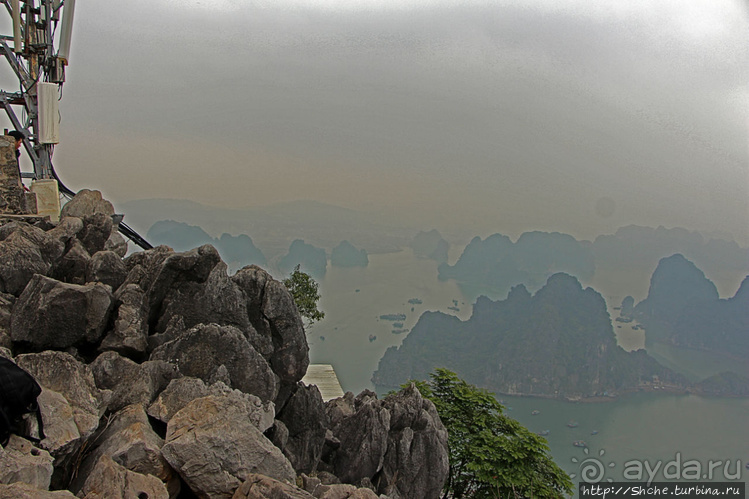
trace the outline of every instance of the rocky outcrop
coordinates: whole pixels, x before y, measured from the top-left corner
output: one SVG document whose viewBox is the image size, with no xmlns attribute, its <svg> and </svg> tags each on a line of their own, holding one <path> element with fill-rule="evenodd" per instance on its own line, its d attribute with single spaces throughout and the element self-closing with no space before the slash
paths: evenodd
<svg viewBox="0 0 749 499">
<path fill-rule="evenodd" d="M 198 495 L 210 497 L 229 497 L 251 473 L 258 473 L 291 483 L 295 482 L 296 472 L 278 448 L 274 446 L 249 419 L 255 408 L 249 404 L 228 396 L 209 396 L 194 400 L 172 417 L 168 424 L 166 442 L 162 449 L 162 453 L 171 466 L 178 471 L 190 488 Z"/>
<path fill-rule="evenodd" d="M 11 337 L 13 341 L 26 343 L 36 350 L 61 349 L 88 344 L 94 344 L 100 341 L 108 324 L 113 301 L 110 287 L 101 283 L 91 283 L 83 285 L 68 284 L 37 274 L 28 283 L 13 309 L 11 317 Z"/>
<path fill-rule="evenodd" d="M 349 392 L 343 397 L 329 401 L 325 406 L 330 422 L 330 432 L 326 440 L 322 463 L 344 482 L 360 485 L 372 484 L 378 493 L 393 497 L 438 497 L 448 473 L 447 432 L 441 422 L 432 402 L 423 398 L 415 387 L 410 387 L 379 401 L 374 393 L 366 390 L 355 397 Z"/>
<path fill-rule="evenodd" d="M 366 250 L 362 249 L 358 249 L 349 242 L 344 240 L 331 251 L 331 265 L 341 267 L 366 267 L 369 261 Z"/>
<path fill-rule="evenodd" d="M 159 347 L 151 354 L 151 359 L 166 361 L 176 366 L 183 375 L 195 377 L 209 383 L 220 381 L 233 388 L 256 395 L 266 401 L 273 401 L 278 392 L 278 386 L 276 377 L 268 363 L 252 346 L 239 330 L 231 326 L 219 326 L 215 324 L 201 324 L 188 331 L 178 338 Z"/>
<path fill-rule="evenodd" d="M 181 253 L 163 246 L 125 256 L 126 250 L 112 223 L 113 207 L 95 191 L 83 191 L 64 207 L 59 223 L 44 221 L 35 225 L 13 222 L 0 227 L 0 352 L 34 376 L 43 389 L 38 399 L 46 437 L 36 445 L 16 435 L 0 453 L 0 497 L 164 497 L 375 497 L 428 497 L 427 479 L 439 487 L 444 479 L 440 466 L 447 453 L 440 436 L 444 430 L 427 403 L 411 394 L 404 398 L 422 409 L 403 409 L 405 401 L 380 401 L 371 391 L 323 404 L 318 388 L 300 383 L 309 365 L 309 347 L 297 308 L 285 286 L 256 265 L 245 267 L 229 277 L 226 264 L 210 244 Z M 396 477 L 407 476 L 415 485 L 406 488 Z M 26 435 L 39 434 L 32 417 Z M 396 470 L 396 466 L 414 466 L 413 470 Z"/>
<path fill-rule="evenodd" d="M 22 482 L 28 484 L 36 489 L 45 490 L 49 488 L 53 471 L 53 459 L 48 452 L 36 448 L 29 441 L 12 434 L 6 448 L 0 448 L 0 483 L 6 484 L 17 482 Z"/>
</svg>

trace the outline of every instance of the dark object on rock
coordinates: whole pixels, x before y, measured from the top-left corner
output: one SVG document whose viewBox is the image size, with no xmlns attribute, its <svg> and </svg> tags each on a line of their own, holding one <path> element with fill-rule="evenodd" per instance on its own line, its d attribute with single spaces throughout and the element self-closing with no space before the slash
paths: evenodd
<svg viewBox="0 0 749 499">
<path fill-rule="evenodd" d="M 0 356 L 0 445 L 5 446 L 8 442 L 11 433 L 16 432 L 16 428 L 24 415 L 32 412 L 36 413 L 39 438 L 28 437 L 37 442 L 45 438 L 40 408 L 37 402 L 37 398 L 41 393 L 41 388 L 32 375 L 27 372 L 8 359 Z"/>
</svg>

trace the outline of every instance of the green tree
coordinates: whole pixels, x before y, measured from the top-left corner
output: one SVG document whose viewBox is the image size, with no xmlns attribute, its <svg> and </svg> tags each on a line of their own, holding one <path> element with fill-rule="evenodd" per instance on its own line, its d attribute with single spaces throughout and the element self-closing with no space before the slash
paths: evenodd
<svg viewBox="0 0 749 499">
<path fill-rule="evenodd" d="M 448 433 L 450 472 L 444 488 L 444 498 L 482 498 L 563 497 L 572 493 L 572 483 L 567 474 L 556 465 L 550 455 L 546 439 L 531 432 L 515 420 L 503 414 L 503 406 L 497 401 L 492 393 L 469 384 L 447 369 L 437 369 L 430 376 L 431 382 L 415 382 L 422 395 L 433 402 Z"/>
<path fill-rule="evenodd" d="M 318 283 L 308 274 L 300 270 L 300 265 L 297 265 L 291 273 L 289 277 L 283 280 L 283 283 L 289 291 L 293 298 L 301 316 L 307 319 L 310 325 L 324 318 L 325 314 L 317 308 L 317 304 L 320 298 Z"/>
</svg>

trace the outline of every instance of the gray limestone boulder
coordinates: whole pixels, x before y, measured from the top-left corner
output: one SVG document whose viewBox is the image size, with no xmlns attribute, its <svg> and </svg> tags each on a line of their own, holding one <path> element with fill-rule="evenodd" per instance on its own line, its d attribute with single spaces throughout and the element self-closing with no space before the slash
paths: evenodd
<svg viewBox="0 0 749 499">
<path fill-rule="evenodd" d="M 37 399 L 42 415 L 44 426 L 45 439 L 40 442 L 40 446 L 45 449 L 56 458 L 60 460 L 73 453 L 81 446 L 81 433 L 75 418 L 74 406 L 62 394 L 44 387 L 41 393 Z M 87 420 L 86 424 L 91 425 L 93 420 Z"/>
<path fill-rule="evenodd" d="M 93 254 L 87 264 L 86 271 L 86 282 L 98 282 L 109 285 L 112 290 L 117 290 L 124 281 L 128 273 L 127 269 L 121 257 L 112 251 L 107 251 L 103 250 Z"/>
<path fill-rule="evenodd" d="M 278 383 L 275 375 L 266 361 L 250 344 L 242 333 L 236 327 L 211 324 L 201 324 L 191 329 L 176 339 L 163 344 L 152 352 L 150 360 L 162 360 L 175 364 L 183 375 L 200 378 L 208 383 L 223 381 L 231 387 L 257 396 L 264 401 L 273 401 L 278 393 Z"/>
<path fill-rule="evenodd" d="M 21 222 L 14 222 L 0 227 L 0 291 L 19 296 L 35 274 L 47 274 L 55 263 L 61 256 L 64 250 L 64 245 L 58 241 L 48 236 L 43 230 Z"/>
<path fill-rule="evenodd" d="M 335 484 L 333 485 L 322 485 L 318 487 L 314 495 L 315 498 L 322 499 L 378 499 L 379 496 L 371 490 L 367 488 L 357 488 L 356 486 L 349 484 Z M 419 497 L 427 498 L 432 496 L 426 496 L 421 496 Z"/>
<path fill-rule="evenodd" d="M 242 400 L 241 403 L 251 408 L 249 421 L 263 433 L 273 425 L 275 410 L 272 402 L 263 402 L 257 396 L 231 389 L 222 382 L 217 382 L 211 385 L 206 385 L 201 379 L 190 377 L 182 377 L 171 381 L 167 387 L 148 408 L 148 414 L 156 419 L 166 423 L 178 412 L 193 400 L 211 395 L 218 396 L 225 396 Z"/>
<path fill-rule="evenodd" d="M 93 470 L 88 476 L 79 496 L 84 499 L 129 499 L 133 498 L 164 499 L 169 499 L 170 495 L 164 484 L 154 476 L 134 472 L 116 463 L 113 459 L 106 455 L 102 455 Z"/>
<path fill-rule="evenodd" d="M 53 459 L 48 452 L 34 447 L 27 439 L 11 434 L 8 444 L 4 448 L 0 446 L 0 484 L 9 484 L 21 482 L 31 485 L 36 489 L 47 490 L 50 486 L 53 470 Z"/>
<path fill-rule="evenodd" d="M 231 499 L 314 499 L 314 496 L 307 492 L 292 485 L 278 481 L 267 476 L 256 474 L 250 474 L 247 478 L 235 492 Z"/>
<path fill-rule="evenodd" d="M 106 409 L 111 392 L 103 391 L 96 387 L 93 375 L 89 367 L 75 359 L 72 355 L 64 352 L 52 351 L 19 355 L 16 359 L 17 365 L 31 374 L 44 389 L 50 390 L 58 393 L 64 397 L 70 405 L 73 419 L 78 430 L 79 435 L 84 439 L 92 435 L 99 425 L 99 421 Z M 43 417 L 46 432 L 48 425 Z M 44 417 L 44 405 L 40 405 Z"/>
<path fill-rule="evenodd" d="M 448 434 L 439 417 L 433 403 L 422 397 L 416 386 L 412 385 L 384 399 L 383 405 L 390 413 L 390 430 L 388 436 L 388 446 L 381 471 L 373 481 L 378 484 L 378 492 L 405 498 L 438 497 L 449 472 Z"/>
<path fill-rule="evenodd" d="M 101 339 L 108 322 L 113 302 L 112 294 L 108 286 L 98 283 L 83 285 L 68 284 L 37 274 L 31 280 L 15 305 L 11 318 L 11 336 L 14 341 L 23 342 L 38 350 L 53 348 L 63 349 L 83 343 L 94 344 Z"/>
<path fill-rule="evenodd" d="M 72 492 L 65 490 L 50 491 L 37 489 L 32 485 L 26 483 L 18 482 L 8 485 L 4 485 L 0 484 L 0 499 L 76 499 Z"/>
<path fill-rule="evenodd" d="M 286 387 L 289 395 L 294 385 L 305 375 L 309 362 L 309 349 L 302 321 L 292 297 L 283 284 L 273 279 L 269 274 L 259 267 L 253 265 L 241 269 L 231 278 L 243 291 L 247 301 L 248 317 L 260 338 L 250 340 L 254 342 L 263 341 L 258 347 L 261 352 L 271 351 L 266 356 L 275 373 L 279 376 L 282 387 Z M 283 405 L 284 400 L 279 400 L 276 405 Z"/>
<path fill-rule="evenodd" d="M 83 222 L 81 218 L 75 217 L 64 217 L 55 226 L 46 232 L 48 236 L 62 243 L 64 247 L 67 247 L 71 242 L 83 228 Z"/>
<path fill-rule="evenodd" d="M 10 294 L 0 293 L 0 347 L 11 349 L 12 345 L 10 332 L 11 314 L 16 301 L 16 297 Z"/>
<path fill-rule="evenodd" d="M 83 218 L 83 229 L 76 235 L 88 252 L 92 255 L 99 251 L 104 250 L 107 241 L 110 237 L 113 230 L 113 221 L 111 216 L 104 213 L 94 213 L 93 215 Z"/>
<path fill-rule="evenodd" d="M 200 323 L 213 323 L 233 326 L 239 329 L 248 339 L 258 336 L 249 320 L 244 294 L 234 282 L 228 277 L 226 263 L 218 262 L 211 271 L 205 281 L 200 282 L 188 280 L 177 282 L 164 294 L 155 327 L 155 332 L 163 332 L 170 321 L 177 317 L 181 317 L 186 328 L 190 328 Z"/>
<path fill-rule="evenodd" d="M 75 196 L 62 207 L 60 217 L 75 217 L 83 219 L 97 213 L 101 213 L 111 217 L 115 213 L 113 205 L 109 201 L 104 200 L 100 191 L 84 189 L 78 192 Z"/>
<path fill-rule="evenodd" d="M 354 484 L 360 483 L 362 479 L 372 477 L 381 470 L 388 443 L 388 432 L 390 428 L 390 413 L 376 397 L 373 392 L 366 390 L 353 399 L 353 407 L 349 407 L 344 410 L 334 404 L 327 410 L 331 424 L 330 429 L 340 443 L 339 448 L 332 452 L 329 458 L 335 474 L 345 483 Z M 336 399 L 350 404 L 352 397 Z M 351 415 L 341 415 L 347 413 Z"/>
<path fill-rule="evenodd" d="M 117 231 L 113 230 L 106 242 L 104 248 L 105 251 L 112 251 L 120 257 L 123 258 L 126 256 L 128 249 L 128 244 L 125 238 Z"/>
<path fill-rule="evenodd" d="M 67 248 L 64 254 L 55 264 L 49 272 L 50 276 L 62 282 L 83 285 L 86 281 L 86 272 L 91 257 L 86 249 L 78 239 L 74 239 L 68 243 Z"/>
<path fill-rule="evenodd" d="M 171 466 L 176 470 L 196 495 L 203 497 L 230 497 L 251 474 L 262 474 L 289 483 L 294 483 L 296 476 L 292 466 L 279 450 L 249 420 L 254 409 L 248 404 L 227 396 L 209 396 L 194 400 L 172 417 L 167 426 L 166 442 L 162 449 L 162 453 Z"/>
<path fill-rule="evenodd" d="M 160 450 L 164 443 L 163 439 L 156 434 L 152 428 L 142 405 L 134 404 L 124 408 L 108 417 L 106 424 L 91 442 L 91 446 L 87 450 L 85 456 L 78 469 L 76 476 L 71 485 L 71 490 L 77 492 L 85 487 L 84 483 L 89 475 L 103 456 L 111 458 L 114 462 L 130 471 L 146 475 L 151 475 L 166 483 L 172 483 L 178 486 L 178 480 L 174 471 L 164 458 Z"/>
<path fill-rule="evenodd" d="M 99 355 L 90 365 L 97 387 L 106 390 L 111 390 L 112 394 L 108 405 L 109 411 L 117 411 L 131 404 L 142 404 L 147 407 L 168 385 L 173 380 L 181 375 L 175 365 L 162 361 L 147 361 L 139 364 L 112 351 L 108 351 Z"/>
<path fill-rule="evenodd" d="M 322 454 L 328 422 L 328 418 L 325 411 L 325 406 L 317 386 L 307 386 L 299 382 L 296 390 L 276 417 L 284 424 L 288 432 L 285 445 L 281 448 L 297 473 L 309 473 L 315 470 Z"/>
<path fill-rule="evenodd" d="M 147 256 L 127 262 L 129 270 L 131 264 L 142 260 L 144 272 L 139 283 L 148 294 L 150 315 L 148 323 L 155 324 L 161 313 L 162 303 L 167 294 L 186 283 L 205 283 L 216 266 L 221 260 L 217 251 L 212 245 L 204 245 L 198 248 L 182 253 L 175 253 L 168 249 L 153 249 Z"/>
<path fill-rule="evenodd" d="M 115 309 L 113 313 L 114 323 L 112 330 L 108 332 L 98 347 L 100 351 L 115 351 L 123 355 L 135 358 L 142 358 L 148 350 L 148 326 L 147 319 L 148 315 L 146 297 L 145 293 L 137 284 L 128 284 L 118 288 L 114 295 Z M 107 252 L 99 252 L 98 255 Z"/>
</svg>

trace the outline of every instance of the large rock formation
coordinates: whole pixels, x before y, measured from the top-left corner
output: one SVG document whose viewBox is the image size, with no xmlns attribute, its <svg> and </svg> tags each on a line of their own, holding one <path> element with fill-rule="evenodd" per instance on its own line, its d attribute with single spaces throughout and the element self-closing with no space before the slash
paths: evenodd
<svg viewBox="0 0 749 499">
<path fill-rule="evenodd" d="M 514 244 L 506 235 L 495 234 L 483 240 L 476 236 L 466 247 L 455 265 L 442 264 L 439 268 L 439 279 L 455 279 L 460 282 L 480 287 L 500 297 L 504 297 L 512 287 L 521 284 L 532 291 L 540 289 L 551 275 L 562 272 L 572 275 L 583 281 L 589 280 L 595 272 L 594 258 L 588 243 L 575 240 L 571 235 L 536 231 L 523 233 Z"/>
<path fill-rule="evenodd" d="M 734 297 L 720 300 L 716 287 L 697 266 L 680 254 L 661 259 L 653 273 L 647 298 L 638 304 L 629 315 L 645 326 L 647 343 L 661 343 L 713 352 L 745 361 L 749 360 L 749 276 L 743 280 Z"/>
<path fill-rule="evenodd" d="M 60 223 L 40 222 L 36 227 L 19 221 L 0 226 L 0 352 L 31 373 L 43 387 L 39 402 L 46 438 L 36 445 L 16 435 L 0 453 L 0 497 L 134 497 L 173 498 L 179 495 L 206 497 L 377 497 L 375 492 L 398 498 L 435 497 L 445 478 L 446 440 L 434 407 L 411 392 L 381 401 L 369 392 L 324 404 L 317 388 L 300 383 L 309 363 L 307 339 L 296 305 L 286 288 L 258 266 L 248 266 L 230 276 L 216 249 L 208 244 L 182 253 L 163 246 L 127 256 L 112 223 L 113 207 L 95 191 L 83 191 L 64 207 Z M 25 435 L 38 434 L 31 421 Z M 308 485 L 304 490 L 295 486 L 299 479 Z M 395 477 L 409 477 L 409 485 Z"/>
<path fill-rule="evenodd" d="M 466 321 L 438 312 L 428 312 L 422 315 L 400 347 L 392 347 L 386 351 L 373 378 L 378 389 L 395 388 L 410 379 L 425 379 L 436 367 L 447 367 L 471 383 L 477 384 L 497 393 L 576 399 L 609 395 L 648 386 L 656 379 L 676 390 L 685 391 L 689 386 L 687 380 L 659 364 L 643 351 L 625 352 L 617 343 L 603 297 L 591 288 L 583 289 L 577 278 L 561 273 L 551 276 L 544 287 L 532 296 L 522 284 L 512 289 L 506 300 L 494 302 L 482 296 L 475 304 L 472 317 Z"/>
</svg>

